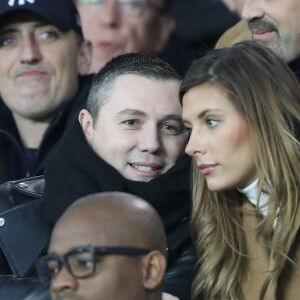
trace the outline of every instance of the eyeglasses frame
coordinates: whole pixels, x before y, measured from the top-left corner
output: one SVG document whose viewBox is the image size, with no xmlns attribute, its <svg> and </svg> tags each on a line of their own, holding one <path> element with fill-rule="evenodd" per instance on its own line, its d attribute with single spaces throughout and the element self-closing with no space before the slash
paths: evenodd
<svg viewBox="0 0 300 300">
<path fill-rule="evenodd" d="M 73 248 L 64 254 L 61 255 L 51 254 L 46 255 L 38 259 L 36 263 L 36 268 L 38 272 L 39 277 L 42 282 L 47 284 L 49 281 L 44 279 L 40 271 L 41 270 L 40 266 L 42 262 L 46 260 L 55 259 L 58 263 L 58 270 L 60 271 L 63 265 L 69 274 L 74 278 L 79 279 L 83 279 L 91 276 L 95 272 L 96 268 L 96 255 L 122 255 L 132 257 L 140 256 L 145 255 L 149 253 L 153 250 L 143 248 L 133 247 L 111 246 L 100 246 L 102 247 L 96 246 L 88 245 L 86 246 L 81 246 Z M 84 252 L 88 252 L 92 255 L 93 259 L 93 267 L 92 271 L 88 274 L 80 276 L 74 274 L 70 265 L 68 261 L 68 257 L 73 254 L 79 254 Z M 54 277 L 52 275 L 51 279 Z"/>
</svg>

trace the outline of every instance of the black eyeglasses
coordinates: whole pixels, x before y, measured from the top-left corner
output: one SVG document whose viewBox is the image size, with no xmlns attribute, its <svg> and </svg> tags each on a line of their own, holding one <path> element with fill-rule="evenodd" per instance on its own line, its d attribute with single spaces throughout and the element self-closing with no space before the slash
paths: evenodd
<svg viewBox="0 0 300 300">
<path fill-rule="evenodd" d="M 63 265 L 69 274 L 75 278 L 81 279 L 86 278 L 92 275 L 95 271 L 97 262 L 98 262 L 97 256 L 102 255 L 122 255 L 132 257 L 134 257 L 148 254 L 151 250 L 147 249 L 131 247 L 103 247 L 85 246 L 81 246 L 72 249 L 63 255 L 58 255 L 50 254 L 42 257 L 37 261 L 36 266 L 40 279 L 43 283 L 48 284 L 60 271 Z"/>
</svg>

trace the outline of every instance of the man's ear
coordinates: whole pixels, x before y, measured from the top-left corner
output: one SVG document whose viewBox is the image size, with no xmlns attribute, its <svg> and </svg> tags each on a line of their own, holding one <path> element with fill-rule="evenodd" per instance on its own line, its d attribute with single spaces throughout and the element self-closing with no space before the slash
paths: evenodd
<svg viewBox="0 0 300 300">
<path fill-rule="evenodd" d="M 153 49 L 154 54 L 158 54 L 162 52 L 168 42 L 170 37 L 176 26 L 175 21 L 173 17 L 169 15 L 162 15 L 160 19 L 160 25 L 158 29 L 158 33 L 157 37 L 156 42 Z"/>
<path fill-rule="evenodd" d="M 89 74 L 90 67 L 92 58 L 92 45 L 90 41 L 86 40 L 84 40 L 80 46 L 80 48 L 77 59 L 77 66 L 78 72 L 80 75 L 84 75 Z"/>
<path fill-rule="evenodd" d="M 147 255 L 143 257 L 143 285 L 145 289 L 151 290 L 155 289 L 161 285 L 164 277 L 166 266 L 166 257 L 159 251 L 155 250 L 153 251 L 152 251 Z"/>
<path fill-rule="evenodd" d="M 93 125 L 93 120 L 90 114 L 86 109 L 82 109 L 79 114 L 78 119 L 84 134 L 86 139 L 90 143 L 92 135 L 93 129 L 94 123 Z"/>
</svg>

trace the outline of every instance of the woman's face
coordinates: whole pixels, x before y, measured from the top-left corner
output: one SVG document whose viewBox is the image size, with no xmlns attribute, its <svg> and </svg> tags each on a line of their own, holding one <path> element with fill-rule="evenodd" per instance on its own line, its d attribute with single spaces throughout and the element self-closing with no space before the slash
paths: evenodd
<svg viewBox="0 0 300 300">
<path fill-rule="evenodd" d="M 211 191 L 221 191 L 236 188 L 244 188 L 253 182 L 257 177 L 255 163 L 255 153 L 249 132 L 249 128 L 245 119 L 230 102 L 227 93 L 222 89 L 214 85 L 202 84 L 191 89 L 183 96 L 183 119 L 186 127 L 190 129 L 191 135 L 187 146 L 185 150 L 187 154 L 195 158 L 199 172 L 201 172 L 206 179 L 208 187 Z"/>
</svg>

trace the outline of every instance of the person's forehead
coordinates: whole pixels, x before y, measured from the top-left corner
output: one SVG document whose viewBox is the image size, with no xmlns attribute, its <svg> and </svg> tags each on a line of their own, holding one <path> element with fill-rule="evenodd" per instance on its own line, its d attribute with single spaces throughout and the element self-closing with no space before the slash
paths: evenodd
<svg viewBox="0 0 300 300">
<path fill-rule="evenodd" d="M 104 223 L 100 220 L 97 222 L 95 218 L 91 215 L 78 212 L 70 217 L 63 219 L 55 228 L 53 232 L 49 249 L 54 252 L 61 253 L 69 251 L 72 248 L 82 245 L 96 244 L 98 246 L 110 246 L 109 239 L 110 235 Z"/>
<path fill-rule="evenodd" d="M 158 112 L 160 107 L 162 109 L 161 113 L 169 114 L 178 111 L 179 103 L 179 95 L 178 97 L 180 82 L 177 80 L 171 79 L 161 80 L 141 75 L 131 74 L 126 74 L 117 77 L 112 87 L 109 103 L 114 106 L 118 110 L 130 109 L 132 110 L 136 109 L 144 112 L 148 107 L 157 108 Z"/>
<path fill-rule="evenodd" d="M 87 245 L 91 244 L 99 246 L 121 246 L 126 244 L 128 240 L 122 233 L 122 228 L 117 224 L 124 224 L 124 219 L 122 216 L 121 212 L 115 211 L 107 208 L 101 209 L 97 208 L 97 209 L 85 211 L 74 211 L 59 221 L 55 228 L 54 228 L 49 249 L 54 252 L 61 253 L 68 251 L 72 248 L 82 245 Z"/>
</svg>

